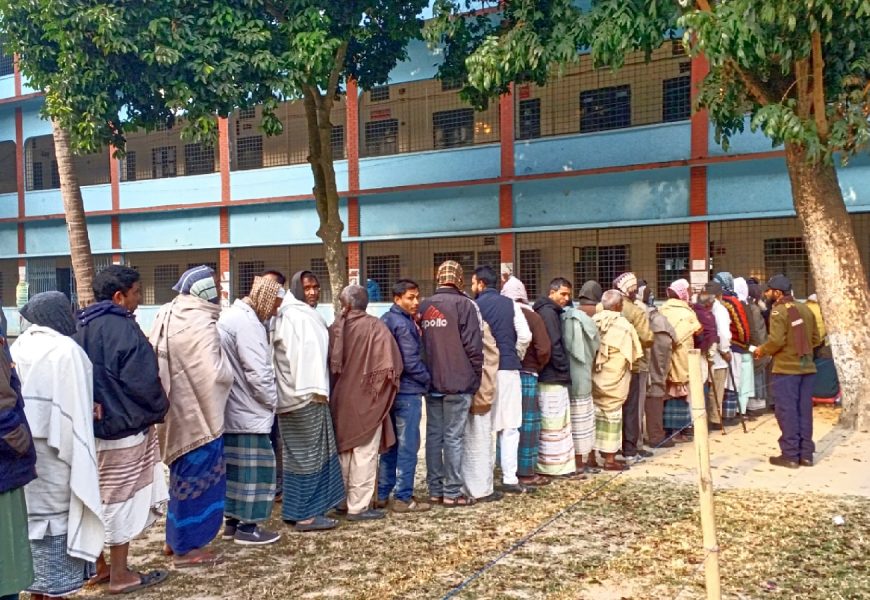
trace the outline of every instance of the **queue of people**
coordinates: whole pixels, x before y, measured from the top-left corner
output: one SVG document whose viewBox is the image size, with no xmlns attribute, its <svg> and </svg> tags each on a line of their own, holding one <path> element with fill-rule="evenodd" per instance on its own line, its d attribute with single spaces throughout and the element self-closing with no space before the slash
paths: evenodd
<svg viewBox="0 0 870 600">
<path fill-rule="evenodd" d="M 462 265 L 448 260 L 437 269 L 437 290 L 422 300 L 418 283 L 402 278 L 392 288 L 393 305 L 380 319 L 368 314 L 369 292 L 360 285 L 347 286 L 340 295 L 341 311 L 330 326 L 317 310 L 321 284 L 311 271 L 296 272 L 285 290 L 285 275 L 271 270 L 255 278 L 247 295 L 221 310 L 219 284 L 209 266 L 189 268 L 174 287 L 177 297 L 160 309 L 149 336 L 144 336 L 133 315 L 142 298 L 138 272 L 113 264 L 93 279 L 97 302 L 75 316 L 66 297 L 57 291 L 34 295 L 20 313 L 31 325 L 5 353 L 0 365 L 0 599 L 26 588 L 34 598 L 63 597 L 89 585 L 107 585 L 109 593 L 125 593 L 156 585 L 169 577 L 166 568 L 139 573 L 128 565 L 130 542 L 166 514 L 165 553 L 177 569 L 216 565 L 223 559 L 207 546 L 218 536 L 249 547 L 275 543 L 282 533 L 263 528 L 278 500 L 282 521 L 298 532 L 328 531 L 341 523 L 384 519 L 388 513 L 423 513 L 437 506 L 452 510 L 530 493 L 558 479 L 584 479 L 603 471 L 627 471 L 634 461 L 691 439 L 693 420 L 688 401 L 688 352 L 702 350 L 708 419 L 715 430 L 773 407 L 783 435 L 771 464 L 792 469 L 813 464 L 812 417 L 813 353 L 823 344 L 814 310 L 794 300 L 788 278 L 776 274 L 765 285 L 720 272 L 694 296 L 686 279 L 671 282 L 664 303 L 654 304 L 650 288 L 632 272 L 619 275 L 608 290 L 589 280 L 575 294 L 572 282 L 557 276 L 533 304 L 521 280 L 483 265 L 471 274 L 469 296 Z M 415 497 L 414 485 L 421 439 L 425 433 L 426 497 Z"/>
</svg>

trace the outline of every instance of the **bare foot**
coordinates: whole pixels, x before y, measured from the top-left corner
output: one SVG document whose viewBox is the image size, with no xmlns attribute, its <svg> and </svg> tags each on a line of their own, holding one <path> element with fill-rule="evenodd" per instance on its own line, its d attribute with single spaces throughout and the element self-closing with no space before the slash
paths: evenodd
<svg viewBox="0 0 870 600">
<path fill-rule="evenodd" d="M 183 568 L 205 566 L 214 566 L 221 563 L 222 559 L 214 553 L 201 549 L 197 549 L 182 555 L 176 555 L 172 562 L 176 568 Z"/>
<path fill-rule="evenodd" d="M 136 572 L 128 569 L 119 574 L 114 574 L 109 584 L 108 588 L 110 592 L 115 594 L 119 593 L 123 590 L 140 583 L 140 575 Z"/>
</svg>

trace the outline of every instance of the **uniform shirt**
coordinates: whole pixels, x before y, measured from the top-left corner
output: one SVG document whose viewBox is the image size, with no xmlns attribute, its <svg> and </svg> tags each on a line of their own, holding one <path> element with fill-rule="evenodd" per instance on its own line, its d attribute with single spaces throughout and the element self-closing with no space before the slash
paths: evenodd
<svg viewBox="0 0 870 600">
<path fill-rule="evenodd" d="M 767 342 L 760 347 L 761 354 L 773 356 L 772 372 L 776 374 L 791 375 L 799 375 L 816 373 L 816 368 L 811 353 L 800 358 L 795 348 L 794 337 L 798 331 L 793 327 L 788 313 L 790 307 L 795 306 L 804 324 L 804 330 L 810 349 L 814 348 L 820 344 L 819 334 L 813 313 L 807 306 L 792 299 L 773 305 L 770 315 L 770 328 Z"/>
</svg>

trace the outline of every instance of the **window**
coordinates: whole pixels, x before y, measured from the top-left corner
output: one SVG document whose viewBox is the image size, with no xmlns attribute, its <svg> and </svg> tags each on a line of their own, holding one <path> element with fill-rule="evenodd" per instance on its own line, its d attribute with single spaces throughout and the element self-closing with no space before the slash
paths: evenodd
<svg viewBox="0 0 870 600">
<path fill-rule="evenodd" d="M 247 108 L 239 109 L 239 119 L 242 120 L 254 119 L 256 116 L 256 107 L 251 107 Z"/>
<path fill-rule="evenodd" d="M 317 278 L 321 288 L 320 303 L 328 303 L 332 302 L 332 294 L 329 274 L 325 259 L 321 258 L 311 258 L 310 270 Z"/>
<path fill-rule="evenodd" d="M 541 137 L 541 104 L 540 99 L 528 99 L 519 101 L 519 112 L 518 116 L 519 122 L 519 126 L 518 139 L 529 139 Z"/>
<path fill-rule="evenodd" d="M 387 85 L 380 86 L 376 86 L 371 89 L 369 93 L 371 102 L 377 102 L 386 101 L 390 99 L 390 87 Z"/>
<path fill-rule="evenodd" d="M 681 40 L 673 40 L 671 44 L 672 48 L 672 56 L 684 56 L 687 54 L 686 49 Z"/>
<path fill-rule="evenodd" d="M 14 74 L 14 57 L 0 50 L 0 76 L 6 76 Z"/>
<path fill-rule="evenodd" d="M 124 180 L 129 181 L 136 181 L 137 177 L 136 172 L 136 165 L 137 155 L 135 151 L 127 151 L 124 161 Z"/>
<path fill-rule="evenodd" d="M 171 301 L 175 297 L 176 293 L 172 288 L 177 282 L 180 276 L 180 270 L 178 265 L 174 264 L 170 265 L 158 265 L 154 267 L 154 298 L 153 303 L 161 305 Z"/>
<path fill-rule="evenodd" d="M 524 283 L 529 299 L 533 301 L 539 294 L 539 283 L 541 271 L 541 253 L 540 249 L 527 249 L 519 251 L 518 278 Z M 577 286 L 581 285 L 578 281 Z"/>
<path fill-rule="evenodd" d="M 238 273 L 237 286 L 234 295 L 237 297 L 244 297 L 250 292 L 255 277 L 262 273 L 265 269 L 265 265 L 264 261 L 255 260 L 253 261 L 239 261 L 237 273 Z"/>
<path fill-rule="evenodd" d="M 488 266 L 494 269 L 498 274 L 500 271 L 501 254 L 499 250 L 490 250 L 486 251 L 479 251 L 477 255 L 476 267 Z"/>
<path fill-rule="evenodd" d="M 580 131 L 585 133 L 627 127 L 631 126 L 631 89 L 629 85 L 624 85 L 587 91 L 580 94 L 580 104 L 581 112 Z"/>
<path fill-rule="evenodd" d="M 345 159 L 345 133 L 343 125 L 334 125 L 332 128 L 330 141 L 332 150 L 333 158 L 337 160 Z"/>
<path fill-rule="evenodd" d="M 629 251 L 630 245 L 617 245 L 615 246 L 587 246 L 574 248 L 574 283 L 578 288 L 588 280 L 594 280 L 601 284 L 602 288 L 607 289 L 618 275 L 630 270 Z"/>
<path fill-rule="evenodd" d="M 258 169 L 263 167 L 263 141 L 262 136 L 253 136 L 236 139 L 236 169 L 241 170 Z"/>
<path fill-rule="evenodd" d="M 212 173 L 215 169 L 215 153 L 214 146 L 206 145 L 202 143 L 195 143 L 184 145 L 185 165 L 185 175 L 195 175 Z"/>
<path fill-rule="evenodd" d="M 671 282 L 681 278 L 689 279 L 689 243 L 678 243 L 676 244 L 656 244 L 657 279 L 656 296 L 663 299 L 666 297 L 666 291 Z"/>
<path fill-rule="evenodd" d="M 447 91 L 452 91 L 459 90 L 463 87 L 463 83 L 462 79 L 456 78 L 441 79 L 441 90 L 446 92 Z"/>
<path fill-rule="evenodd" d="M 175 177 L 177 174 L 176 157 L 176 148 L 172 146 L 152 148 L 152 178 L 160 178 Z"/>
<path fill-rule="evenodd" d="M 797 237 L 789 237 L 787 238 L 776 238 L 764 240 L 764 267 L 768 277 L 781 273 L 786 275 L 792 283 L 795 296 L 804 298 L 809 293 L 810 277 L 808 258 L 803 238 Z"/>
<path fill-rule="evenodd" d="M 448 260 L 452 260 L 457 262 L 463 267 L 463 278 L 465 284 L 470 284 L 472 274 L 475 267 L 475 253 L 472 251 L 455 251 L 451 252 L 439 252 L 433 254 L 433 281 L 438 269 L 442 263 Z"/>
<path fill-rule="evenodd" d="M 684 120 L 690 118 L 691 114 L 691 90 L 690 75 L 683 76 L 664 80 L 662 83 L 662 121 L 667 122 Z"/>
<path fill-rule="evenodd" d="M 59 175 L 58 164 L 56 160 L 52 160 L 51 163 L 51 188 L 54 189 L 60 188 L 60 179 Z"/>
<path fill-rule="evenodd" d="M 17 188 L 16 144 L 12 141 L 4 141 L 0 143 L 0 194 L 5 193 L 15 193 Z"/>
<path fill-rule="evenodd" d="M 31 167 L 31 184 L 30 189 L 36 190 L 40 190 L 44 189 L 43 166 L 41 162 L 34 162 Z"/>
<path fill-rule="evenodd" d="M 443 149 L 474 144 L 474 109 L 468 108 L 435 112 L 432 116 L 433 128 L 433 141 L 435 149 Z"/>
<path fill-rule="evenodd" d="M 217 262 L 208 261 L 204 262 L 188 263 L 186 269 L 190 269 L 202 266 L 206 266 L 210 268 L 215 272 L 218 277 L 220 277 L 220 273 L 218 271 L 218 266 Z"/>
<path fill-rule="evenodd" d="M 365 129 L 366 151 L 367 156 L 373 156 L 395 154 L 398 152 L 398 119 L 387 119 L 365 123 Z"/>
<path fill-rule="evenodd" d="M 385 255 L 381 256 L 366 256 L 366 286 L 369 292 L 369 300 L 372 302 L 389 301 L 392 287 L 395 282 L 400 278 L 400 259 L 399 255 Z M 372 285 L 371 287 L 368 281 L 372 281 L 376 284 L 377 294 L 373 293 Z"/>
</svg>

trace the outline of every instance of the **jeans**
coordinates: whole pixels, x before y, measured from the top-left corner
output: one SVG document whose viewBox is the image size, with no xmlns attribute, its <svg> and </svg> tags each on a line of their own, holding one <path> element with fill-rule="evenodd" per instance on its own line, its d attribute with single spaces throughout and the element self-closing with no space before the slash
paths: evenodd
<svg viewBox="0 0 870 600">
<path fill-rule="evenodd" d="M 472 396 L 468 394 L 453 394 L 442 396 L 426 396 L 427 416 L 426 445 L 427 479 L 430 496 L 437 497 L 455 498 L 459 496 L 462 488 L 461 463 L 463 447 L 463 435 L 471 404 Z"/>
<path fill-rule="evenodd" d="M 781 455 L 790 460 L 812 459 L 815 448 L 812 438 L 813 432 L 813 407 L 812 396 L 815 374 L 794 375 L 772 374 L 772 384 L 776 398 L 775 415 L 782 434 L 778 441 L 781 449 Z"/>
<path fill-rule="evenodd" d="M 397 441 L 380 459 L 378 489 L 378 500 L 387 500 L 393 491 L 400 502 L 411 502 L 420 442 L 420 424 L 422 409 L 422 396 L 418 394 L 397 394 L 390 415 Z"/>
</svg>

